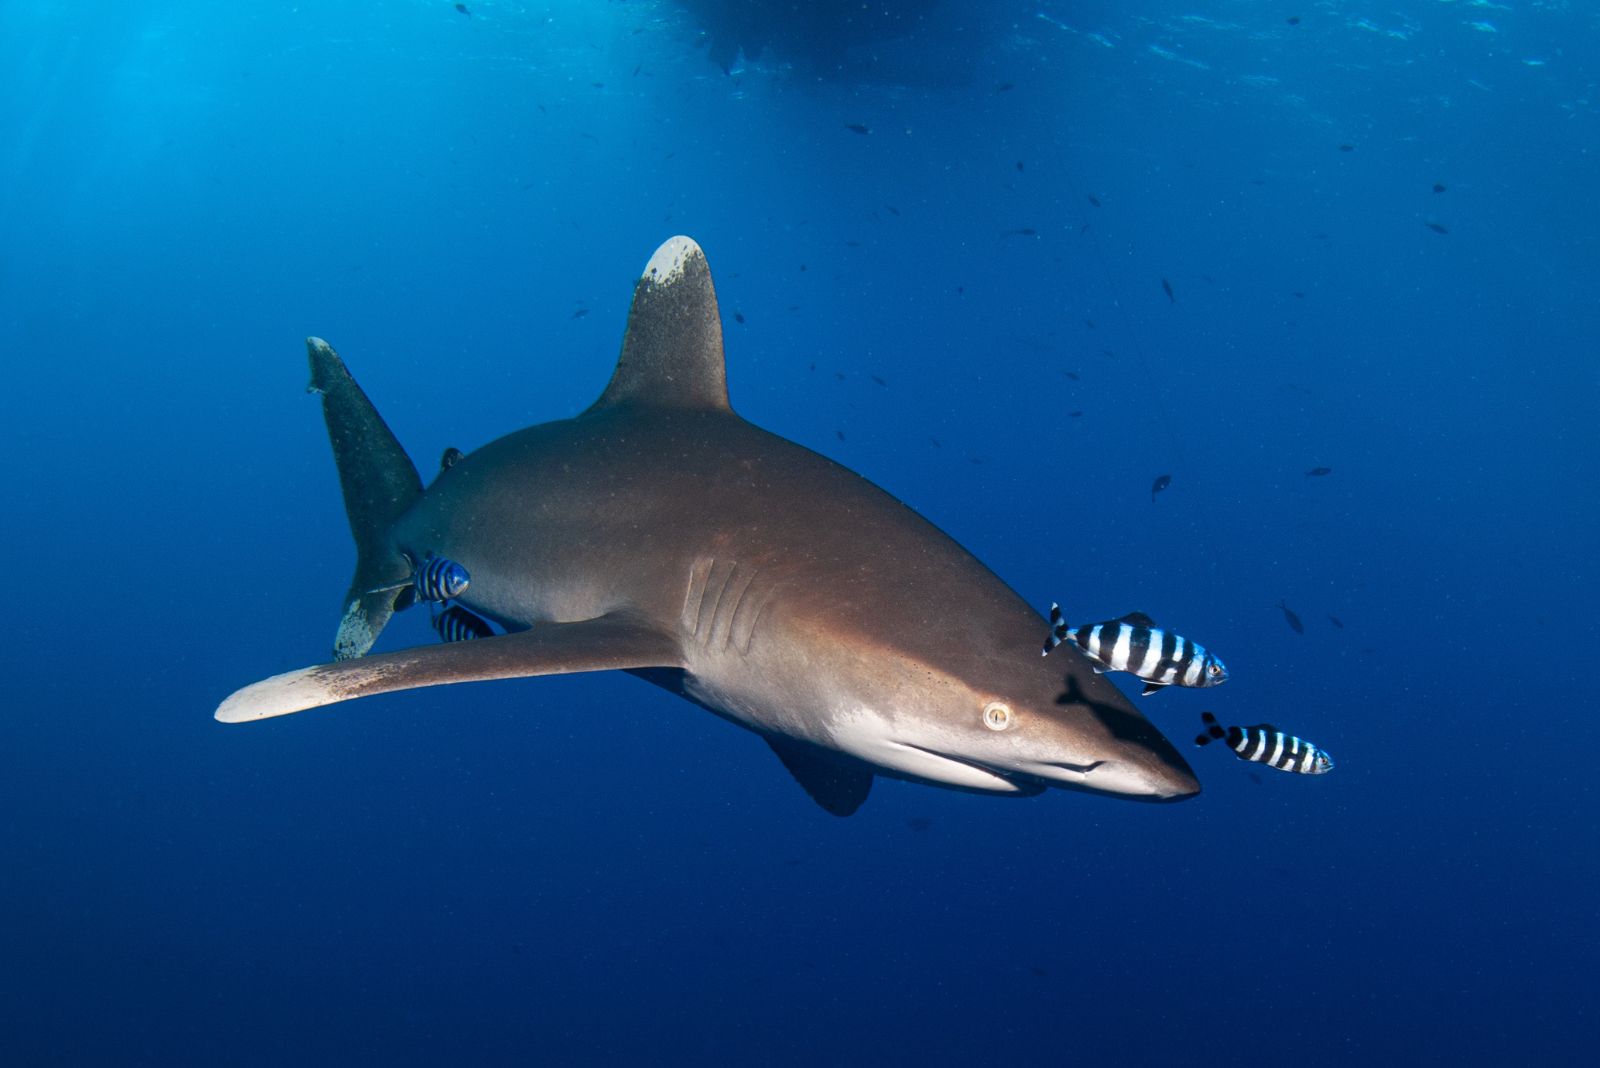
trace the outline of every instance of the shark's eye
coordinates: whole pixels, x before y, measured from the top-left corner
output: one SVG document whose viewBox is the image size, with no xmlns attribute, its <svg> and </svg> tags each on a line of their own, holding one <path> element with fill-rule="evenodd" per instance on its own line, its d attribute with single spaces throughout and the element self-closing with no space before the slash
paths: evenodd
<svg viewBox="0 0 1600 1068">
<path fill-rule="evenodd" d="M 1013 721 L 1013 716 L 1011 710 L 1006 704 L 996 701 L 986 705 L 983 710 L 983 723 L 990 729 L 996 731 L 1002 731 L 1010 727 Z"/>
</svg>

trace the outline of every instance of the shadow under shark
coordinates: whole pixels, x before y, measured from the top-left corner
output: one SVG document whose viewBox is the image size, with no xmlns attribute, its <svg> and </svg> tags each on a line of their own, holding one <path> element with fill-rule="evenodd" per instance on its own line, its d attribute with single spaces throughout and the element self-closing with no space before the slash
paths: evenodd
<svg viewBox="0 0 1600 1068">
<path fill-rule="evenodd" d="M 215 713 L 224 722 L 253 721 L 370 695 L 451 683 L 603 670 L 634 673 L 761 735 L 807 792 L 829 813 L 848 816 L 864 802 L 876 774 L 972 791 L 1029 796 L 1055 786 L 1148 800 L 1192 797 L 1200 788 L 1184 758 L 1078 650 L 1064 647 L 1047 660 L 1036 653 L 1046 620 L 974 557 L 911 509 L 848 469 L 745 421 L 729 407 L 719 311 L 706 258 L 695 241 L 677 236 L 658 248 L 636 285 L 621 356 L 603 396 L 578 418 L 528 427 L 454 461 L 426 490 L 406 454 L 330 345 L 309 339 L 313 390 L 320 394 L 359 557 L 331 663 L 278 675 L 238 690 Z M 472 579 L 460 602 L 509 632 L 489 638 L 366 655 L 394 610 L 407 604 L 409 578 L 430 553 L 462 563 Z"/>
</svg>

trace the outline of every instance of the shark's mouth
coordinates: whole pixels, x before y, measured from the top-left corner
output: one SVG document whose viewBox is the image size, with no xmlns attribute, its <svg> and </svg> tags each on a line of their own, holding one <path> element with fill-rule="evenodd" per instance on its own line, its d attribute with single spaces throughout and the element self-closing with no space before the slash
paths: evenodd
<svg viewBox="0 0 1600 1068">
<path fill-rule="evenodd" d="M 909 759 L 897 761 L 894 766 L 917 777 L 945 785 L 990 792 L 1026 795 L 1036 795 L 1051 787 L 1133 797 L 1160 797 L 1144 779 L 1125 765 L 1102 759 L 1079 764 L 1067 761 L 1030 761 L 1019 766 L 999 766 L 970 757 L 910 742 L 892 742 L 891 746 Z"/>
<path fill-rule="evenodd" d="M 1030 795 L 1040 793 L 1050 783 L 1048 778 L 994 765 L 972 758 L 909 742 L 892 742 L 894 747 L 909 754 L 916 754 L 912 761 L 899 763 L 902 769 L 935 782 L 987 791 Z"/>
<path fill-rule="evenodd" d="M 946 761 L 952 762 L 1014 783 L 1021 781 L 1057 781 L 1062 778 L 1060 771 L 1081 779 L 1108 763 L 1105 759 L 1096 760 L 1082 765 L 1064 761 L 1043 761 L 1031 762 L 1026 768 L 1004 768 L 966 756 L 957 755 L 929 747 L 906 742 L 897 742 L 900 747 L 912 750 Z"/>
</svg>

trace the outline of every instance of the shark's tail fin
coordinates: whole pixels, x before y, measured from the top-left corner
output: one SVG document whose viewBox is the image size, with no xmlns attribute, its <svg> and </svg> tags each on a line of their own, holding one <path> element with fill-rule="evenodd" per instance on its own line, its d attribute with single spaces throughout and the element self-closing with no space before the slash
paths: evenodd
<svg viewBox="0 0 1600 1068">
<path fill-rule="evenodd" d="M 411 561 L 395 547 L 390 534 L 396 522 L 423 493 L 417 471 L 399 443 L 331 346 L 320 338 L 307 338 L 311 372 L 310 391 L 321 394 L 325 419 L 342 488 L 347 514 L 357 549 L 357 562 L 334 643 L 334 656 L 340 660 L 363 656 L 371 647 L 395 609 L 398 599 L 411 594 L 406 584 L 414 569 Z"/>
</svg>

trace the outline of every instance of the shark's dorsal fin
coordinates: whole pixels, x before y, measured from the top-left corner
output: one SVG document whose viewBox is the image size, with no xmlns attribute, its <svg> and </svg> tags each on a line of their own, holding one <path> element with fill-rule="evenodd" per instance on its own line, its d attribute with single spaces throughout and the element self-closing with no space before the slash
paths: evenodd
<svg viewBox="0 0 1600 1068">
<path fill-rule="evenodd" d="M 868 766 L 852 758 L 833 753 L 816 746 L 782 737 L 768 735 L 765 740 L 802 788 L 828 813 L 842 817 L 852 815 L 868 797 L 874 775 Z"/>
<path fill-rule="evenodd" d="M 608 387 L 589 412 L 625 405 L 729 411 L 721 324 L 717 301 L 706 257 L 696 241 L 678 235 L 657 248 L 636 285 L 621 353 Z"/>
</svg>

